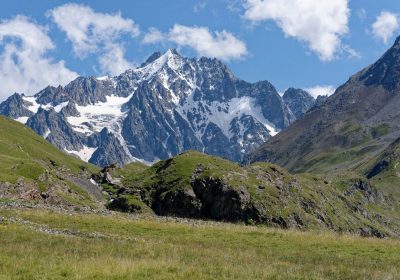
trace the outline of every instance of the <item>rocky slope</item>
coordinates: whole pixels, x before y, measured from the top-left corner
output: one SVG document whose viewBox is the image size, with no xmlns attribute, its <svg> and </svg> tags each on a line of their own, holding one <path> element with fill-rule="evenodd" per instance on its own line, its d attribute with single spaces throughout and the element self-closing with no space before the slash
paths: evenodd
<svg viewBox="0 0 400 280">
<path fill-rule="evenodd" d="M 330 171 L 336 169 L 356 168 L 381 152 L 400 136 L 400 77 L 400 38 L 398 38 L 393 46 L 374 64 L 354 75 L 331 96 L 319 106 L 313 108 L 287 129 L 271 139 L 250 154 L 247 158 L 246 162 L 266 161 L 278 164 L 296 172 L 305 171 Z"/>
<path fill-rule="evenodd" d="M 112 163 L 122 164 L 133 161 L 152 162 L 172 156 L 189 149 L 196 150 L 241 162 L 244 155 L 289 125 L 312 105 L 313 100 L 305 91 L 291 90 L 283 99 L 269 82 L 248 83 L 235 77 L 227 67 L 217 59 L 204 58 L 196 59 L 183 57 L 174 50 L 168 50 L 165 54 L 155 53 L 137 69 L 129 70 L 116 77 L 80 77 L 64 87 L 48 87 L 31 97 L 15 93 L 0 105 L 0 113 L 28 125 L 37 133 L 59 148 L 92 163 L 103 166 Z"/>
<path fill-rule="evenodd" d="M 377 237 L 400 235 L 400 222 L 399 201 L 374 187 L 369 181 L 361 176 L 343 173 L 323 176 L 306 174 L 294 176 L 274 165 L 265 163 L 258 163 L 243 167 L 229 161 L 195 152 L 187 152 L 173 158 L 159 162 L 150 167 L 134 163 L 120 169 L 108 168 L 95 178 L 112 197 L 107 207 L 115 210 L 131 212 L 151 212 L 160 215 L 263 224 L 285 228 L 314 229 L 325 229 L 341 232 L 348 232 Z"/>
<path fill-rule="evenodd" d="M 19 123 L 1 116 L 0 118 L 0 201 L 13 202 L 18 201 L 27 202 L 31 204 L 37 204 L 54 206 L 94 208 L 103 207 L 105 199 L 100 188 L 92 181 L 90 181 L 92 174 L 97 173 L 98 168 L 68 155 L 62 152 L 37 135 L 30 129 Z"/>
</svg>

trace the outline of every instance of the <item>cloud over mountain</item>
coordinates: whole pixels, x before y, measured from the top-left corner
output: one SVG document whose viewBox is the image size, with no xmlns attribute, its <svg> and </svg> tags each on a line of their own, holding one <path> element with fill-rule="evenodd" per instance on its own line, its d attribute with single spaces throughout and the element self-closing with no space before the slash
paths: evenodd
<svg viewBox="0 0 400 280">
<path fill-rule="evenodd" d="M 350 14 L 347 0 L 334 0 L 326 1 L 304 0 L 246 0 L 244 5 L 245 9 L 244 17 L 256 23 L 270 20 L 275 22 L 287 37 L 292 37 L 306 43 L 310 49 L 318 55 L 321 60 L 325 61 L 329 61 L 334 58 L 336 53 L 341 47 L 341 37 L 348 33 L 348 26 Z"/>
<path fill-rule="evenodd" d="M 48 15 L 66 35 L 72 44 L 74 52 L 78 57 L 83 58 L 88 54 L 99 53 L 99 62 L 101 70 L 111 75 L 115 75 L 128 68 L 135 66 L 124 58 L 124 46 L 121 39 L 125 34 L 131 37 L 137 37 L 140 33 L 139 27 L 133 20 L 122 17 L 120 13 L 113 14 L 101 13 L 95 12 L 89 7 L 83 5 L 70 3 L 60 6 L 49 11 Z"/>
<path fill-rule="evenodd" d="M 239 59 L 243 57 L 247 54 L 247 49 L 246 44 L 231 33 L 225 30 L 212 33 L 207 27 L 187 26 L 176 24 L 167 33 L 163 33 L 155 28 L 151 28 L 144 38 L 143 42 L 146 43 L 169 42 L 175 43 L 177 45 L 183 47 L 189 47 L 195 50 L 199 56 L 204 56 L 215 57 L 224 60 Z"/>
<path fill-rule="evenodd" d="M 0 22 L 0 45 L 1 49 L 0 58 L 0 101 L 16 91 L 27 94 L 31 94 L 50 84 L 56 86 L 65 84 L 78 75 L 66 67 L 64 61 L 58 61 L 48 58 L 48 52 L 54 49 L 55 45 L 47 33 L 47 30 L 43 27 L 24 16 L 17 16 L 11 19 Z"/>
<path fill-rule="evenodd" d="M 400 25 L 398 17 L 394 14 L 390 12 L 384 11 L 376 18 L 376 20 L 372 26 L 372 32 L 375 37 L 380 40 L 381 40 L 386 44 L 387 44 L 389 40 L 395 33 L 395 32 L 399 30 Z"/>
</svg>

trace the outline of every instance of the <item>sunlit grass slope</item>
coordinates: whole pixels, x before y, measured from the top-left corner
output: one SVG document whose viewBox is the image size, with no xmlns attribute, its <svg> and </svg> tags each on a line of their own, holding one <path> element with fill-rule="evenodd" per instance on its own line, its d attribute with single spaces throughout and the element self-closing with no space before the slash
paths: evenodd
<svg viewBox="0 0 400 280">
<path fill-rule="evenodd" d="M 392 240 L 367 239 L 349 236 L 340 236 L 323 233 L 308 233 L 226 224 L 214 224 L 189 221 L 163 221 L 152 218 L 131 218 L 121 215 L 109 217 L 84 214 L 65 214 L 36 210 L 0 210 L 0 215 L 13 222 L 6 222 L 0 225 L 0 279 L 400 279 L 400 242 Z"/>
</svg>

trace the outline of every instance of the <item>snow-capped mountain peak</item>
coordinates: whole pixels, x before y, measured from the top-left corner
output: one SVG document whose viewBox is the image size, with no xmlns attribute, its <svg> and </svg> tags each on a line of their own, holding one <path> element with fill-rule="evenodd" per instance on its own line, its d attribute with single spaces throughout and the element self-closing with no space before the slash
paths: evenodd
<svg viewBox="0 0 400 280">
<path fill-rule="evenodd" d="M 61 149 L 98 165 L 113 163 L 121 164 L 135 160 L 150 162 L 169 157 L 190 149 L 196 150 L 238 161 L 242 160 L 243 156 L 294 121 L 295 117 L 282 98 L 271 84 L 266 81 L 251 84 L 236 78 L 220 60 L 202 57 L 198 59 L 182 57 L 176 50 L 170 49 L 163 53 L 154 53 L 138 68 L 129 70 L 115 77 L 79 77 L 64 87 L 47 87 L 34 96 L 29 97 L 18 94 L 12 96 L 0 105 L 0 113 L 21 121 Z"/>
</svg>

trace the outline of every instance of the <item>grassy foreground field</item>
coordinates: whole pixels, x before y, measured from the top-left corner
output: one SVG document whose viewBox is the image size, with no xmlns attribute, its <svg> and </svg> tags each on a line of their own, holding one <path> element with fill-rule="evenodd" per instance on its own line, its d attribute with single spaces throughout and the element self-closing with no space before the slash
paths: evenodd
<svg viewBox="0 0 400 280">
<path fill-rule="evenodd" d="M 105 215 L 70 213 L 62 213 L 46 210 L 10 210 L 0 208 L 0 216 L 4 217 L 0 229 L 0 279 L 400 279 L 400 241 L 370 239 L 348 236 L 341 236 L 325 233 L 307 233 L 238 225 L 170 219 L 166 221 L 160 218 L 132 217 L 121 214 Z"/>
</svg>

